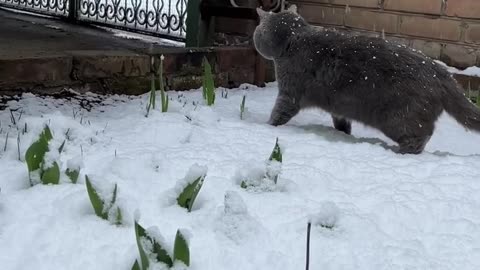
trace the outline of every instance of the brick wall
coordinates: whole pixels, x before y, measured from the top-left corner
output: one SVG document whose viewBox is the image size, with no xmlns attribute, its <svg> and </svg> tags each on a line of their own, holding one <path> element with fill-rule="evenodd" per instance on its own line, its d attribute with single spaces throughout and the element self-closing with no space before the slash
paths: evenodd
<svg viewBox="0 0 480 270">
<path fill-rule="evenodd" d="M 297 5 L 299 13 L 312 24 L 319 25 L 328 25 L 352 30 L 379 34 L 383 32 L 387 38 L 391 38 L 423 51 L 427 55 L 445 62 L 450 65 L 462 68 L 474 65 L 480 66 L 480 0 L 293 0 L 292 3 Z"/>
<path fill-rule="evenodd" d="M 63 55 L 29 57 L 1 57 L 0 62 L 0 95 L 13 95 L 28 92 L 47 94 L 53 94 L 67 88 L 71 88 L 79 92 L 89 91 L 98 93 L 141 94 L 149 91 L 151 75 L 157 71 L 160 56 L 164 54 L 164 72 L 167 90 L 187 90 L 201 87 L 203 70 L 202 61 L 205 56 L 211 64 L 216 87 L 236 87 L 243 83 L 257 84 L 257 70 L 256 61 L 258 56 L 253 48 L 245 47 L 214 47 L 212 48 L 159 48 L 158 51 L 139 52 L 115 51 L 73 51 Z"/>
</svg>

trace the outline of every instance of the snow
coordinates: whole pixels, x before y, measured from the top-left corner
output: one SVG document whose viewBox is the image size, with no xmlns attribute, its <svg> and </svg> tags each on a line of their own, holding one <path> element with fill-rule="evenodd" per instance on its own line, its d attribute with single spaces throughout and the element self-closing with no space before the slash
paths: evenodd
<svg viewBox="0 0 480 270">
<path fill-rule="evenodd" d="M 480 77 L 480 67 L 475 66 L 471 66 L 460 72 L 460 74 L 472 76 Z"/>
<path fill-rule="evenodd" d="M 167 241 L 165 239 L 162 235 L 159 228 L 156 226 L 152 226 L 146 229 L 146 231 L 147 235 L 153 239 L 171 255 L 170 253 L 172 253 L 169 251 L 173 250 L 173 244 L 172 245 Z M 172 242 L 173 243 L 173 239 Z"/>
<path fill-rule="evenodd" d="M 156 44 L 173 47 L 185 47 L 185 43 L 183 42 L 171 40 L 163 38 L 136 33 L 122 30 L 116 29 L 109 27 L 103 27 L 99 26 L 97 27 L 110 32 L 115 36 L 121 38 L 139 40 L 148 43 Z"/>
<path fill-rule="evenodd" d="M 80 157 L 82 156 L 77 156 L 72 158 L 67 161 L 67 168 L 73 171 L 77 171 L 84 167 L 82 158 Z"/>
<path fill-rule="evenodd" d="M 480 77 L 480 67 L 475 66 L 467 67 L 466 69 L 462 70 L 457 69 L 457 68 L 446 65 L 444 62 L 437 60 L 434 61 L 438 63 L 441 65 L 445 66 L 449 72 L 457 74 L 465 75 L 470 76 Z"/>
<path fill-rule="evenodd" d="M 194 163 L 188 170 L 188 171 L 184 177 L 176 182 L 175 187 L 171 190 L 167 191 L 165 195 L 165 199 L 164 205 L 173 205 L 177 203 L 177 199 L 178 195 L 182 193 L 187 186 L 195 181 L 200 178 L 199 186 L 202 185 L 204 181 L 201 177 L 207 175 L 208 170 L 208 166 L 204 166 Z M 196 209 L 195 203 L 192 209 Z"/>
<path fill-rule="evenodd" d="M 197 164 L 193 164 L 188 171 L 185 177 L 181 180 L 177 182 L 177 188 L 176 188 L 178 192 L 182 192 L 187 185 L 192 183 L 198 179 L 199 178 L 206 175 L 208 171 L 208 167 L 206 166 L 202 166 Z"/>
<path fill-rule="evenodd" d="M 11 124 L 9 110 L 0 111 L 0 145 L 7 143 L 7 151 L 0 150 L 0 265 L 2 270 L 98 269 L 107 270 L 130 270 L 138 254 L 133 224 L 134 216 L 144 228 L 156 227 L 171 248 L 177 229 L 189 231 L 191 262 L 189 269 L 293 270 L 304 267 L 307 222 L 312 221 L 310 269 L 480 269 L 480 135 L 466 130 L 445 113 L 440 117 L 434 134 L 422 155 L 399 155 L 389 150 L 395 144 L 378 131 L 353 122 L 352 137 L 332 129 L 331 116 L 318 110 L 303 111 L 285 126 L 273 127 L 266 124 L 277 93 L 276 83 L 261 89 L 247 85 L 229 92 L 228 99 L 222 98 L 218 89 L 216 104 L 210 108 L 203 104 L 201 91 L 171 92 L 171 112 L 152 111 L 146 119 L 145 110 L 148 93 L 140 97 L 111 96 L 92 106 L 90 111 L 83 109 L 79 100 L 58 100 L 25 94 L 18 100 L 7 103 L 10 108 L 24 110 L 18 125 Z M 24 153 L 47 122 L 56 142 L 67 141 L 58 159 L 61 171 L 82 163 L 78 184 L 62 181 L 60 185 L 37 185 L 30 187 Z M 208 167 L 207 176 L 191 212 L 173 204 L 164 203 L 194 164 Z M 117 226 L 95 216 L 86 191 L 85 174 L 89 175 L 101 194 L 110 197 L 114 184 L 118 184 L 117 205 L 121 208 L 125 223 Z M 276 188 L 255 192 L 241 187 L 236 177 L 240 174 L 263 177 L 268 159 L 277 137 L 281 143 L 283 160 Z M 244 120 L 239 120 L 239 108 L 245 90 L 249 112 Z M 17 159 L 17 133 L 28 122 L 28 132 L 20 135 L 21 162 Z M 99 98 L 90 93 L 87 97 L 93 104 Z"/>
<path fill-rule="evenodd" d="M 60 148 L 61 144 L 62 143 L 58 144 L 58 141 L 54 139 L 52 139 L 48 144 L 48 150 L 45 154 L 43 167 L 45 169 L 53 167 L 54 162 L 55 162 L 59 159 L 60 155 L 59 151 L 57 150 Z"/>
<path fill-rule="evenodd" d="M 280 190 L 284 189 L 284 182 L 275 184 L 275 178 L 281 173 L 281 169 L 282 163 L 275 161 L 268 161 L 268 160 L 261 162 L 252 160 L 244 163 L 241 167 L 237 168 L 235 175 L 233 177 L 234 182 L 240 186 L 245 185 L 246 190 L 252 192 L 264 192 Z"/>
<path fill-rule="evenodd" d="M 193 236 L 189 230 L 184 228 L 179 228 L 178 230 L 183 237 L 184 239 L 187 243 L 187 245 L 190 245 L 190 242 Z"/>
<path fill-rule="evenodd" d="M 246 214 L 248 210 L 241 196 L 235 191 L 228 191 L 228 189 L 225 193 L 224 200 L 224 208 L 225 214 Z"/>
<path fill-rule="evenodd" d="M 337 223 L 339 218 L 339 214 L 340 210 L 339 209 L 335 204 L 334 202 L 329 202 L 327 201 L 320 205 L 319 209 L 317 213 L 311 216 L 309 221 L 315 225 L 319 225 L 323 227 L 330 228 L 334 228 Z"/>
</svg>

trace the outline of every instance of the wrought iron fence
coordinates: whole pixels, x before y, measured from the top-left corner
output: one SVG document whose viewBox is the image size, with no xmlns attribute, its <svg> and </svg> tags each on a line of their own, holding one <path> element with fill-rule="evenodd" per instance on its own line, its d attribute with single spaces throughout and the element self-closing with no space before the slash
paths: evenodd
<svg viewBox="0 0 480 270">
<path fill-rule="evenodd" d="M 69 0 L 0 0 L 0 6 L 4 6 L 10 8 L 23 10 L 30 11 L 43 14 L 66 17 L 69 15 Z"/>
<path fill-rule="evenodd" d="M 173 38 L 184 39 L 186 32 L 186 12 L 187 0 L 78 0 L 78 19 L 101 24 L 109 25 L 122 28 L 168 36 Z"/>
<path fill-rule="evenodd" d="M 0 6 L 57 16 L 64 17 L 76 22 L 83 22 L 122 29 L 129 31 L 145 33 L 177 40 L 185 40 L 186 32 L 187 0 L 0 0 Z"/>
</svg>

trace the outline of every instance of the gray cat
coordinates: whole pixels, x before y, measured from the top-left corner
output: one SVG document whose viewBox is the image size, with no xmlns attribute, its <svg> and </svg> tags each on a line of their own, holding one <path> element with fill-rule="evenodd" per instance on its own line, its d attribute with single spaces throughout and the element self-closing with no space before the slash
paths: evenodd
<svg viewBox="0 0 480 270">
<path fill-rule="evenodd" d="M 480 131 L 480 112 L 463 94 L 462 90 L 449 72 L 443 67 L 424 55 L 408 47 L 387 41 L 381 38 L 341 33 L 335 30 L 311 26 L 294 11 L 285 11 L 278 13 L 270 13 L 257 9 L 261 21 L 254 33 L 254 43 L 257 50 L 264 57 L 274 61 L 279 92 L 268 124 L 276 126 L 285 124 L 303 108 L 318 107 L 331 114 L 335 128 L 350 135 L 351 129 L 351 119 L 380 130 L 387 136 L 399 144 L 399 153 L 420 154 L 433 133 L 436 120 L 444 110 L 451 115 L 466 128 Z"/>
</svg>

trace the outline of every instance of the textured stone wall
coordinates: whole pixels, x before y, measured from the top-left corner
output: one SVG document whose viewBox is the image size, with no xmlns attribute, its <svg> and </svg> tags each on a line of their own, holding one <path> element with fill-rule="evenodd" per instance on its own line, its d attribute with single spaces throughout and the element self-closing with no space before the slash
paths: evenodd
<svg viewBox="0 0 480 270">
<path fill-rule="evenodd" d="M 164 74 L 167 85 L 167 90 L 187 90 L 201 87 L 203 70 L 202 61 L 205 56 L 211 64 L 216 86 L 227 87 L 236 87 L 243 83 L 258 83 L 256 76 L 257 67 L 256 62 L 258 56 L 252 47 L 215 47 L 201 49 L 179 48 L 170 49 L 162 48 L 157 52 L 152 52 L 148 54 L 123 51 L 73 51 L 69 53 L 56 56 L 43 56 L 27 58 L 7 57 L 0 58 L 0 95 L 7 95 L 30 92 L 51 94 L 69 88 L 79 92 L 89 91 L 99 93 L 138 94 L 147 92 L 150 88 L 150 81 L 152 74 L 157 73 L 160 55 L 164 55 Z"/>
<path fill-rule="evenodd" d="M 418 49 L 432 57 L 446 62 L 451 65 L 462 68 L 474 65 L 480 65 L 480 0 L 295 0 L 290 1 L 298 6 L 299 13 L 305 17 L 310 23 L 318 25 L 327 25 L 359 31 L 382 33 L 389 37 Z"/>
</svg>

